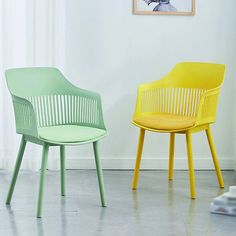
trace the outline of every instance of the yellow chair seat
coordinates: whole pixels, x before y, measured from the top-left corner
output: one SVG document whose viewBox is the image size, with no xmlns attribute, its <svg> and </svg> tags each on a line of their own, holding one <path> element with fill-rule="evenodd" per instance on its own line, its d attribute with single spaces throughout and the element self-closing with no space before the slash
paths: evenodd
<svg viewBox="0 0 236 236">
<path fill-rule="evenodd" d="M 192 117 L 184 116 L 173 115 L 167 114 L 157 114 L 153 115 L 143 115 L 139 117 L 134 118 L 133 122 L 134 121 L 137 124 L 143 126 L 141 127 L 146 127 L 151 129 L 162 130 L 180 130 L 192 127 L 195 124 L 196 118 Z"/>
</svg>

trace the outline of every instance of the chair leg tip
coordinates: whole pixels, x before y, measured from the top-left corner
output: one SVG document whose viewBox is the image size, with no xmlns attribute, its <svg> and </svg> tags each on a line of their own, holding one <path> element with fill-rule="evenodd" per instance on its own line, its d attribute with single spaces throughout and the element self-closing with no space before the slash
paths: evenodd
<svg viewBox="0 0 236 236">
<path fill-rule="evenodd" d="M 36 217 L 38 218 L 42 218 L 42 212 L 38 211 L 37 212 Z"/>
<path fill-rule="evenodd" d="M 136 190 L 137 188 L 137 184 L 133 182 L 132 185 L 132 190 Z"/>
<path fill-rule="evenodd" d="M 225 186 L 223 179 L 222 181 L 219 181 L 219 186 L 220 188 L 224 188 Z"/>
</svg>

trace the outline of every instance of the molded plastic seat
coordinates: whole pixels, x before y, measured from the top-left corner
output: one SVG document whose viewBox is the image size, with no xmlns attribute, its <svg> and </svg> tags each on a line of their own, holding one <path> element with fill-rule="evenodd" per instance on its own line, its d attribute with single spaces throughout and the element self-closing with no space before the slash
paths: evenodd
<svg viewBox="0 0 236 236">
<path fill-rule="evenodd" d="M 106 135 L 106 131 L 101 129 L 75 125 L 62 125 L 58 126 L 54 126 L 44 127 L 38 128 L 38 133 L 40 138 L 47 141 L 51 143 L 71 143 L 88 142 L 92 142 L 101 138 Z"/>
<path fill-rule="evenodd" d="M 189 128 L 194 126 L 196 119 L 192 117 L 184 116 L 173 115 L 165 114 L 157 114 L 153 115 L 142 115 L 144 116 L 135 117 L 133 121 L 140 126 L 152 129 L 161 130 L 180 130 Z"/>
<path fill-rule="evenodd" d="M 60 146 L 61 184 L 61 195 L 65 197 L 65 145 L 77 145 L 89 143 L 93 143 L 94 154 L 99 186 L 101 203 L 103 207 L 106 206 L 105 194 L 103 178 L 98 149 L 98 141 L 106 135 L 106 129 L 103 118 L 101 99 L 98 93 L 79 88 L 69 82 L 59 70 L 55 68 L 45 67 L 33 67 L 31 68 L 22 68 L 10 69 L 6 71 L 7 84 L 12 96 L 13 105 L 15 114 L 16 132 L 22 135 L 21 142 L 12 178 L 7 197 L 6 204 L 10 204 L 27 141 L 43 146 L 40 180 L 38 198 L 37 217 L 41 217 L 42 213 L 43 195 L 49 148 L 51 146 Z"/>
<path fill-rule="evenodd" d="M 216 171 L 217 176 L 220 187 L 224 188 L 224 183 L 217 157 L 210 128 L 210 124 L 215 122 L 219 94 L 224 79 L 225 71 L 225 65 L 212 63 L 190 62 L 178 63 L 164 78 L 152 82 L 140 85 L 138 89 L 135 112 L 133 116 L 132 123 L 140 128 L 139 142 L 138 144 L 135 169 L 134 174 L 132 188 L 137 189 L 139 171 L 142 154 L 145 132 L 148 131 L 164 133 L 170 133 L 169 162 L 169 169 L 168 176 L 169 180 L 173 180 L 175 134 L 185 134 L 187 147 L 190 185 L 190 194 L 192 199 L 196 198 L 195 186 L 194 167 L 192 153 L 192 133 L 202 131 L 206 132 L 207 137 Z"/>
</svg>

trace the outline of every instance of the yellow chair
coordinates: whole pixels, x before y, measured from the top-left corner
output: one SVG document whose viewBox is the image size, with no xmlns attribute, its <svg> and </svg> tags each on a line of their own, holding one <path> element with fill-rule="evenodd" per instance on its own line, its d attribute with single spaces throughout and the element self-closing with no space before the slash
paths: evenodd
<svg viewBox="0 0 236 236">
<path fill-rule="evenodd" d="M 195 185 L 194 168 L 192 153 L 192 133 L 205 130 L 209 144 L 220 188 L 225 187 L 217 157 L 210 128 L 210 124 L 215 122 L 218 99 L 220 89 L 224 79 L 225 71 L 225 65 L 208 63 L 188 62 L 184 62 L 176 65 L 172 71 L 166 76 L 163 79 L 149 83 L 140 85 L 138 89 L 138 94 L 136 103 L 136 107 L 132 123 L 140 128 L 139 142 L 138 146 L 137 155 L 132 188 L 136 189 L 137 187 L 140 164 L 144 140 L 145 132 L 147 130 L 155 132 L 170 133 L 169 164 L 169 169 L 168 176 L 169 180 L 173 180 L 174 154 L 175 134 L 185 134 L 187 146 L 190 187 L 191 198 L 196 199 Z"/>
</svg>

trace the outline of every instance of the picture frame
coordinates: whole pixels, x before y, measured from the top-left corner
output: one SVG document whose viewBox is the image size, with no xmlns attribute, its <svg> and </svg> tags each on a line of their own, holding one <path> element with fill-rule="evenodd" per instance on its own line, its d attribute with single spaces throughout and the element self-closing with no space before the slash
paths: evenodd
<svg viewBox="0 0 236 236">
<path fill-rule="evenodd" d="M 137 15 L 171 15 L 194 16 L 195 14 L 195 0 L 133 0 L 134 2 L 134 14 Z"/>
</svg>

